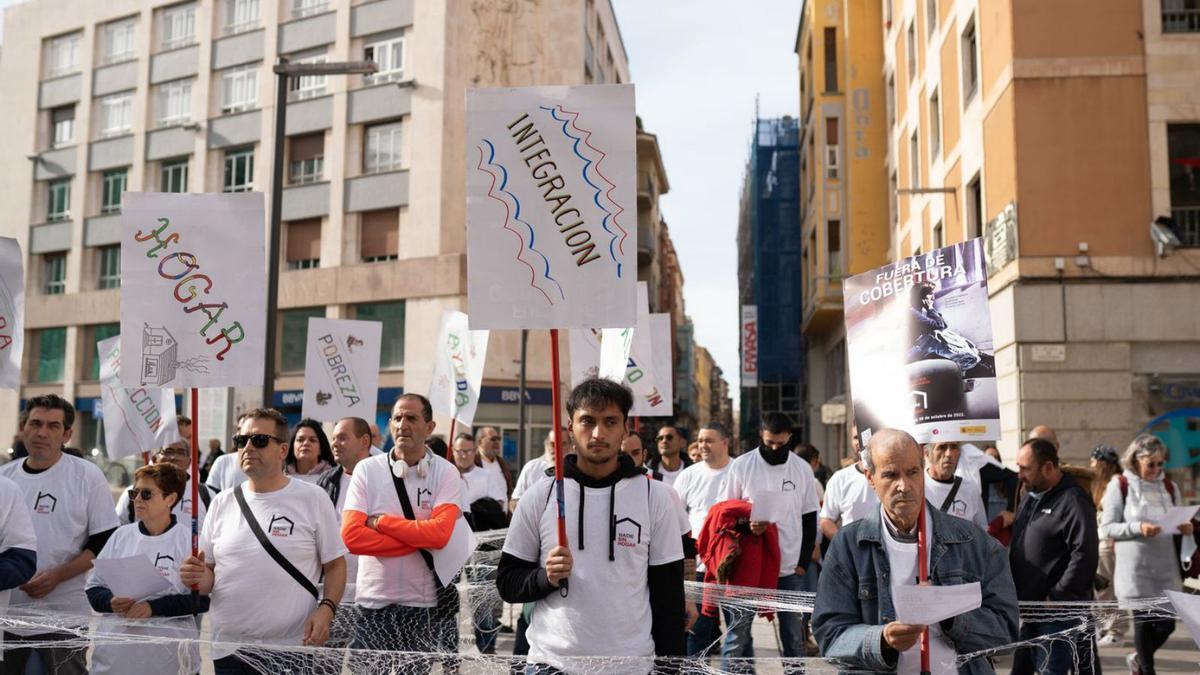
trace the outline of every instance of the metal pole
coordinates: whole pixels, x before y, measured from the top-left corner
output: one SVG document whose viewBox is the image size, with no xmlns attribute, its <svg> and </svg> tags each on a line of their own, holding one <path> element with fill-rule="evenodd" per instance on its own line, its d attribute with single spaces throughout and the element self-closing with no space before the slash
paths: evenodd
<svg viewBox="0 0 1200 675">
<path fill-rule="evenodd" d="M 272 177 L 272 190 L 267 269 L 268 275 L 267 300 L 266 349 L 262 389 L 263 407 L 270 407 L 273 399 L 276 355 L 280 241 L 281 222 L 282 216 L 281 209 L 284 169 L 284 152 L 287 98 L 287 73 L 277 73 L 277 86 L 275 110 L 275 126 Z M 286 63 L 286 59 L 281 58 L 279 63 Z"/>
<path fill-rule="evenodd" d="M 518 405 L 518 462 L 525 462 L 529 459 L 526 455 L 526 363 L 528 331 L 522 328 L 520 342 L 519 388 Z"/>
</svg>

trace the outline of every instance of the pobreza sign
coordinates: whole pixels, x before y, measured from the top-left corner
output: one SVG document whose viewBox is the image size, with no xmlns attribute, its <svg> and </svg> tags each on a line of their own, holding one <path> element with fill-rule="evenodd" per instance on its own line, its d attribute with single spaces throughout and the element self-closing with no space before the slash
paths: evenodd
<svg viewBox="0 0 1200 675">
<path fill-rule="evenodd" d="M 447 309 L 443 314 L 437 340 L 437 350 L 429 396 L 432 408 L 436 412 L 450 417 L 465 425 L 471 425 L 478 405 L 489 334 L 486 330 L 468 330 L 469 319 L 465 313 Z"/>
<path fill-rule="evenodd" d="M 266 288 L 263 197 L 261 193 L 200 194 L 126 193 L 123 203 L 121 253 L 121 380 L 124 387 L 203 387 L 262 384 L 265 348 Z"/>
<path fill-rule="evenodd" d="M 302 416 L 329 423 L 350 416 L 373 420 L 377 404 L 382 326 L 381 322 L 309 318 L 306 341 L 307 345 Z"/>
<path fill-rule="evenodd" d="M 467 143 L 468 314 L 473 329 L 560 328 L 623 328 L 635 325 L 636 238 L 634 89 L 632 85 L 469 89 L 466 100 Z"/>
<path fill-rule="evenodd" d="M 129 389 L 123 387 L 120 380 L 121 353 L 119 335 L 97 343 L 97 350 L 100 361 L 100 381 L 103 424 L 108 456 L 114 459 L 154 450 L 179 440 L 174 393 L 172 389 L 141 387 Z"/>
<path fill-rule="evenodd" d="M 24 272 L 19 244 L 15 239 L 0 236 L 0 388 L 18 390 L 20 383 L 20 375 L 23 347 Z"/>
</svg>

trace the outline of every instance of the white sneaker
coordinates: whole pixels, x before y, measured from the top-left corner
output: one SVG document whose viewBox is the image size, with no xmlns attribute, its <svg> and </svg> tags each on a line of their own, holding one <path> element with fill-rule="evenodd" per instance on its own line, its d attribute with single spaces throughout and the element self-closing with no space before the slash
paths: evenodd
<svg viewBox="0 0 1200 675">
<path fill-rule="evenodd" d="M 1139 660 L 1136 653 L 1131 653 L 1127 655 L 1125 660 L 1130 672 L 1130 675 L 1141 675 L 1141 668 Z"/>
<path fill-rule="evenodd" d="M 1123 638 L 1115 633 L 1109 632 L 1105 632 L 1098 640 L 1097 644 L 1102 647 L 1109 646 L 1117 646 L 1123 643 Z"/>
</svg>

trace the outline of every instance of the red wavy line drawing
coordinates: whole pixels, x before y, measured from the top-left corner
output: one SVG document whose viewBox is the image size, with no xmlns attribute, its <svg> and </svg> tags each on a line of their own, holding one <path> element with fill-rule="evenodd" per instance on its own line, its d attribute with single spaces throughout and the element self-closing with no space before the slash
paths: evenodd
<svg viewBox="0 0 1200 675">
<path fill-rule="evenodd" d="M 617 216 L 624 212 L 624 207 L 612 198 L 611 193 L 617 186 L 599 171 L 603 159 L 608 155 L 591 144 L 589 140 L 592 132 L 579 127 L 576 122 L 580 113 L 570 111 L 558 105 L 558 109 L 564 113 L 572 116 L 571 126 L 582 134 L 586 134 L 583 138 L 585 145 L 601 155 L 600 159 L 595 162 L 595 172 L 611 186 L 604 194 L 617 209 L 612 218 L 613 224 L 623 233 L 617 245 L 620 252 L 624 256 L 623 244 L 628 235 L 627 231 L 617 223 Z"/>
<path fill-rule="evenodd" d="M 517 260 L 529 268 L 531 275 L 530 286 L 541 292 L 549 304 L 553 305 L 553 301 L 545 291 L 535 284 L 536 272 L 532 265 L 521 257 L 525 244 L 523 237 L 516 230 L 509 226 L 512 213 L 508 203 L 496 196 L 494 192 L 497 177 L 495 173 L 483 167 L 483 152 L 482 147 L 476 147 L 479 151 L 479 163 L 477 168 L 491 177 L 491 184 L 487 196 L 499 202 L 503 205 L 506 214 L 503 228 L 512 232 L 518 238 Z"/>
</svg>

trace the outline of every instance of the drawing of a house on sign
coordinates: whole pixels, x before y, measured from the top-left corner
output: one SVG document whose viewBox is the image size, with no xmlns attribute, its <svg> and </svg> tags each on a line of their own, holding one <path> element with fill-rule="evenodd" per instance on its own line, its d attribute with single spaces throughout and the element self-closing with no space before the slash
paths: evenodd
<svg viewBox="0 0 1200 675">
<path fill-rule="evenodd" d="M 149 385 L 160 386 L 175 379 L 177 360 L 177 342 L 165 328 L 154 328 L 144 324 L 142 343 L 142 354 L 141 385 Z"/>
</svg>

